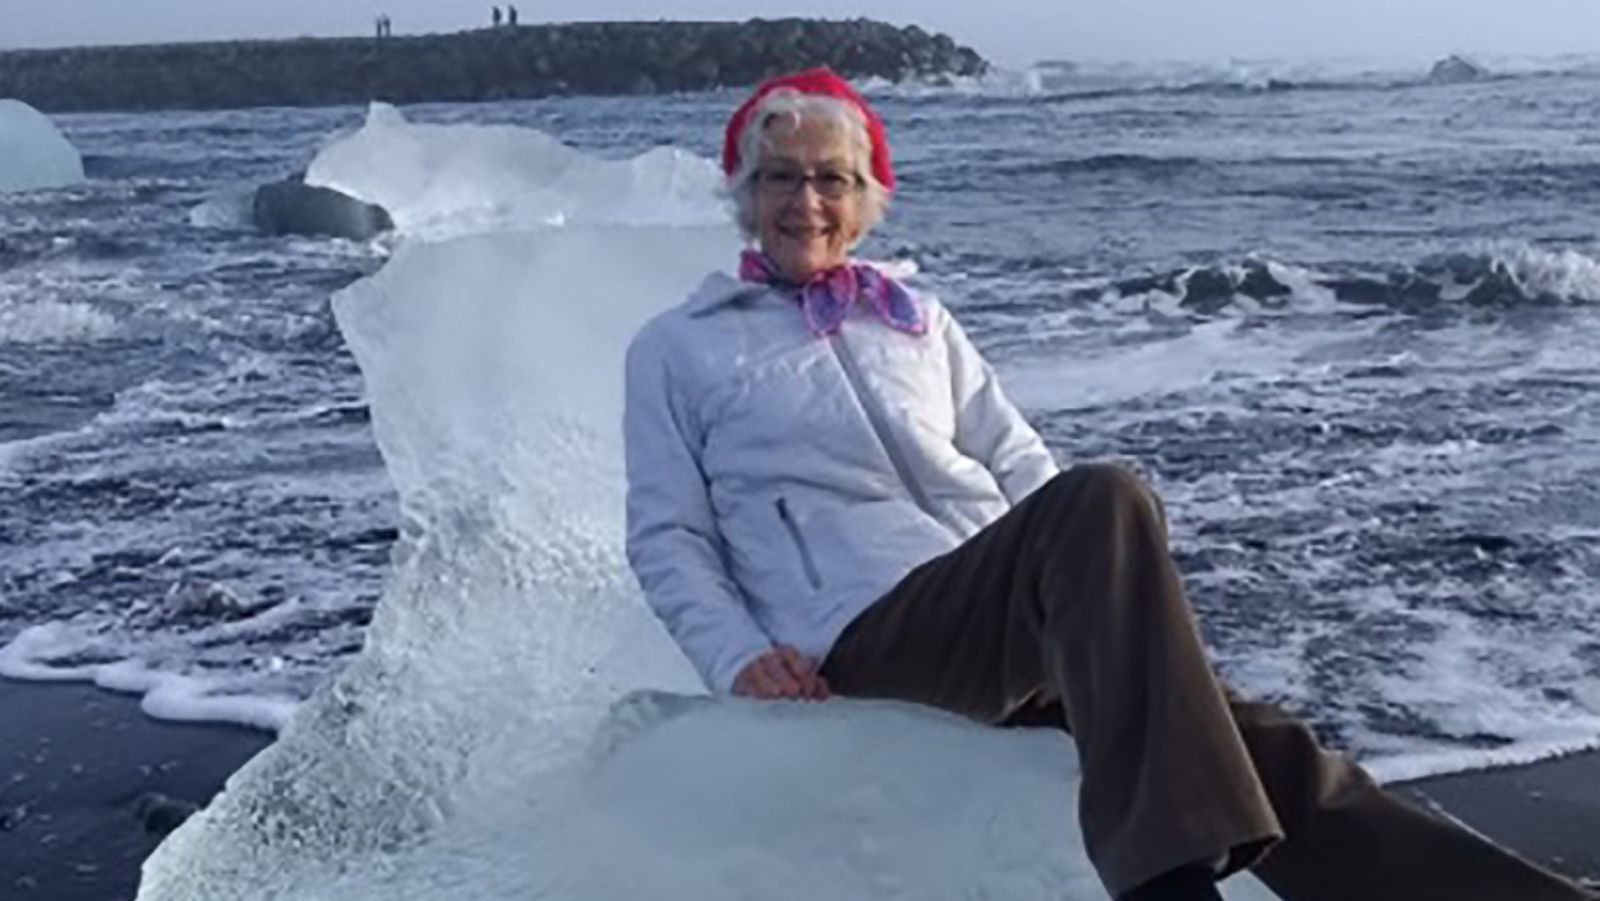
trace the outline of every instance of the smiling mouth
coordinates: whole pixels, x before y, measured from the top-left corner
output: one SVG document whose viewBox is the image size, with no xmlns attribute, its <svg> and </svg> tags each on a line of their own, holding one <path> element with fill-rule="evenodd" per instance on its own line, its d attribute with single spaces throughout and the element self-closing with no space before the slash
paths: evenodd
<svg viewBox="0 0 1600 901">
<path fill-rule="evenodd" d="M 832 234 L 834 230 L 829 228 L 798 228 L 791 227 L 779 229 L 781 233 L 787 237 L 797 240 L 813 240 L 826 237 Z"/>
</svg>

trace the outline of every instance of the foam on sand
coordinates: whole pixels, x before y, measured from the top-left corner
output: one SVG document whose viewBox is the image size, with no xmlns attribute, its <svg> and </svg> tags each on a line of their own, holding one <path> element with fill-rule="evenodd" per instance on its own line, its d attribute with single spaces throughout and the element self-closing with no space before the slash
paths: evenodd
<svg viewBox="0 0 1600 901">
<path fill-rule="evenodd" d="M 76 642 L 68 623 L 52 622 L 27 628 L 12 641 L 0 648 L 0 676 L 35 682 L 89 682 L 107 690 L 140 696 L 141 710 L 157 719 L 182 722 L 228 722 L 266 730 L 276 730 L 289 720 L 297 705 L 294 699 L 234 691 L 227 681 L 165 672 L 129 660 L 74 666 L 41 665 L 35 660 L 55 657 L 60 649 L 74 649 Z"/>
<path fill-rule="evenodd" d="M 13 99 L 0 99 L 0 192 L 33 190 L 63 187 L 82 182 L 85 178 L 81 156 L 47 117 L 29 105 Z"/>
</svg>

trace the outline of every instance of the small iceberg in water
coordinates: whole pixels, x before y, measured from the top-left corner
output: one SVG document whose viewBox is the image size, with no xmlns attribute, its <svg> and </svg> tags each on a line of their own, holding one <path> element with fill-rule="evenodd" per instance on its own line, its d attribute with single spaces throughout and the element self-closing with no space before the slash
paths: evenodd
<svg viewBox="0 0 1600 901">
<path fill-rule="evenodd" d="M 27 104 L 14 99 L 0 99 L 0 193 L 65 187 L 83 182 L 85 178 L 81 155 L 48 117 Z"/>
<path fill-rule="evenodd" d="M 727 217 L 716 194 L 722 175 L 713 163 L 677 148 L 659 147 L 631 159 L 607 160 L 587 155 L 538 130 L 506 125 L 445 125 L 409 122 L 397 107 L 374 102 L 362 128 L 323 149 L 308 166 L 304 179 L 306 185 L 330 189 L 388 211 L 398 232 L 409 238 L 435 240 L 462 234 L 602 222 L 635 225 L 678 225 L 720 221 Z"/>
</svg>

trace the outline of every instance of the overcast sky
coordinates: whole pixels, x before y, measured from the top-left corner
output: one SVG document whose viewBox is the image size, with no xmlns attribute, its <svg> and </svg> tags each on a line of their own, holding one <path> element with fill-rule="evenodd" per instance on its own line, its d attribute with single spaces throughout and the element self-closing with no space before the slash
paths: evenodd
<svg viewBox="0 0 1600 901">
<path fill-rule="evenodd" d="M 945 31 L 1002 64 L 1016 65 L 1042 58 L 1179 59 L 1358 57 L 1395 60 L 1427 59 L 1453 52 L 1488 54 L 1551 54 L 1600 51 L 1600 0 L 814 0 L 806 5 L 732 0 L 528 0 L 520 5 L 523 22 L 587 19 L 739 19 L 755 16 L 868 16 Z M 0 47 L 366 33 L 379 8 L 391 14 L 396 32 L 453 30 L 485 23 L 490 4 L 427 0 L 0 0 Z"/>
</svg>

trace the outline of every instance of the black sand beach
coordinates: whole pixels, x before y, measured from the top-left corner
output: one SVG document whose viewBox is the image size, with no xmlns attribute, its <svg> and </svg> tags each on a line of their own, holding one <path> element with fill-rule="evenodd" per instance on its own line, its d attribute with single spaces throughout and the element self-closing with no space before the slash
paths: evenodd
<svg viewBox="0 0 1600 901">
<path fill-rule="evenodd" d="M 151 719 L 140 711 L 137 698 L 113 694 L 86 684 L 32 684 L 0 679 L 0 898 L 21 901 L 122 901 L 135 895 L 140 865 L 175 823 L 172 817 L 188 804 L 204 805 L 220 790 L 227 777 L 273 740 L 269 733 L 227 726 L 171 724 Z M 150 802 L 158 795 L 177 803 Z"/>
<path fill-rule="evenodd" d="M 1591 888 L 1600 888 L 1600 752 L 1590 752 L 1524 766 L 1438 777 L 1405 785 L 1404 790 L 1427 805 L 1440 809 L 1529 858 L 1563 874 L 1579 879 Z"/>
<path fill-rule="evenodd" d="M 226 778 L 272 740 L 268 733 L 223 726 L 169 724 L 148 718 L 139 709 L 137 700 L 80 684 L 34 684 L 0 680 L 0 898 L 28 901 L 123 901 L 135 895 L 141 862 L 162 839 L 164 809 L 140 801 L 153 795 L 203 805 L 221 789 Z M 1528 766 L 1429 779 L 1407 785 L 1402 790 L 1445 811 L 1537 861 L 1572 877 L 1600 883 L 1600 753 L 1588 753 Z"/>
</svg>

